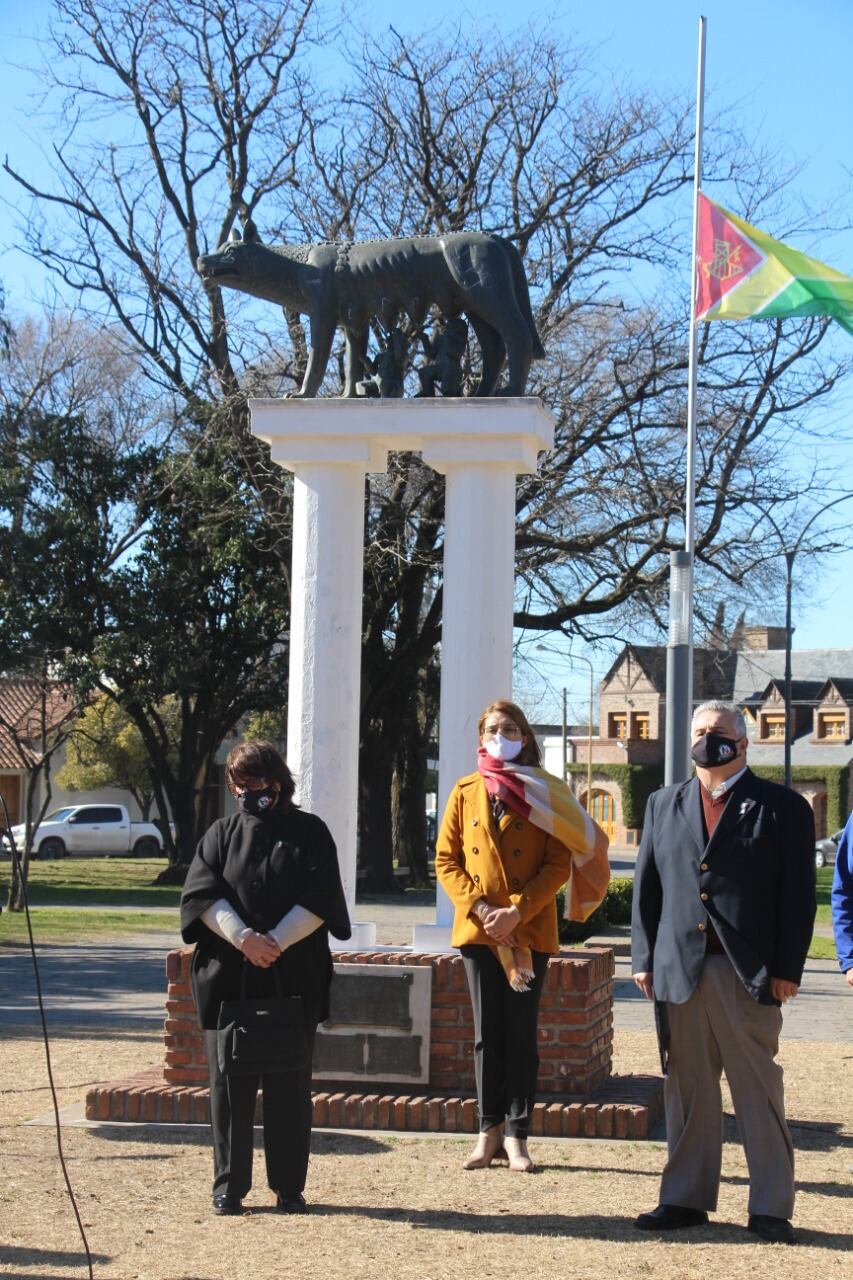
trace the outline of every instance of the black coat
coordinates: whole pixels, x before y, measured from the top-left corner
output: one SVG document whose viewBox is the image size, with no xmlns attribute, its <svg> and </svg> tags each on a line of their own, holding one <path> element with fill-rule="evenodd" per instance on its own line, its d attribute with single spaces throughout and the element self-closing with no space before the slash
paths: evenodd
<svg viewBox="0 0 853 1280">
<path fill-rule="evenodd" d="M 698 778 L 654 792 L 647 805 L 634 882 L 632 934 L 632 964 L 634 972 L 652 972 L 656 999 L 684 1003 L 698 983 L 706 948 L 706 923 L 710 918 L 725 950 L 750 996 L 763 1004 L 774 1004 L 768 985 L 772 976 L 799 984 L 812 934 L 816 907 L 813 814 L 801 795 L 747 772 L 734 785 L 717 827 L 706 845 Z"/>
<path fill-rule="evenodd" d="M 244 965 L 242 953 L 206 926 L 200 918 L 207 908 L 224 897 L 249 927 L 263 933 L 272 928 L 297 904 L 323 918 L 324 925 L 282 953 L 275 966 L 284 995 L 302 995 L 307 1010 L 319 1021 L 328 1015 L 328 994 L 333 970 L 328 941 L 329 930 L 338 939 L 349 939 L 351 930 L 333 839 L 327 827 L 319 818 L 291 806 L 279 812 L 277 807 L 261 819 L 241 813 L 214 822 L 200 842 L 187 876 L 181 900 L 181 931 L 185 942 L 197 944 L 192 967 L 193 991 L 202 1028 L 216 1029 L 221 1001 L 239 999 Z M 247 995 L 264 995 L 274 990 L 273 972 L 246 964 Z"/>
</svg>

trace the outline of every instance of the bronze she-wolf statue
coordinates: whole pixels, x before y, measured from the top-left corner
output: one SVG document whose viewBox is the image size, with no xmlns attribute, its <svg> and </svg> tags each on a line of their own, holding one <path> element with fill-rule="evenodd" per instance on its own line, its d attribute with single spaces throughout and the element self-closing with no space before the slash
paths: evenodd
<svg viewBox="0 0 853 1280">
<path fill-rule="evenodd" d="M 421 326 L 429 308 L 434 305 L 447 319 L 466 314 L 483 352 L 481 375 L 474 396 L 524 395 L 531 360 L 544 358 L 545 354 L 534 323 L 522 261 L 513 244 L 495 234 L 472 232 L 361 242 L 346 241 L 298 245 L 264 245 L 259 239 L 253 222 L 246 221 L 242 238 L 235 234 L 214 253 L 199 257 L 198 270 L 206 284 L 228 287 L 277 304 L 289 311 L 308 316 L 310 325 L 309 356 L 301 389 L 292 395 L 313 398 L 322 384 L 337 326 L 343 328 L 346 342 L 344 397 L 354 397 L 364 368 L 371 320 L 377 317 L 387 331 L 393 327 L 401 311 L 407 314 L 414 330 Z M 508 381 L 498 394 L 496 388 L 505 360 L 508 366 Z"/>
</svg>

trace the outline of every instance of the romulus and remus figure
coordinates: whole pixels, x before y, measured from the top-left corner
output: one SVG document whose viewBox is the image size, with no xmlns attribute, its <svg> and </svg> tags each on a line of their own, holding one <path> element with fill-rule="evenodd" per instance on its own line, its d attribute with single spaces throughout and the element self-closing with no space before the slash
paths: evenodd
<svg viewBox="0 0 853 1280">
<path fill-rule="evenodd" d="M 531 361 L 546 356 L 534 323 L 522 261 L 515 247 L 502 237 L 480 231 L 360 242 L 347 241 L 297 245 L 264 245 L 252 221 L 247 220 L 241 237 L 236 233 L 215 252 L 198 258 L 198 270 L 206 284 L 231 288 L 282 306 L 287 311 L 309 316 L 310 330 L 309 355 L 301 389 L 290 394 L 299 398 L 315 397 L 322 384 L 337 327 L 343 328 L 346 344 L 344 397 L 354 397 L 364 368 L 371 319 L 377 318 L 387 331 L 404 311 L 415 329 L 420 328 L 431 305 L 451 320 L 465 313 L 478 339 L 482 355 L 482 370 L 474 396 L 524 396 Z M 508 367 L 508 383 L 497 392 L 498 380 L 505 362 Z"/>
</svg>

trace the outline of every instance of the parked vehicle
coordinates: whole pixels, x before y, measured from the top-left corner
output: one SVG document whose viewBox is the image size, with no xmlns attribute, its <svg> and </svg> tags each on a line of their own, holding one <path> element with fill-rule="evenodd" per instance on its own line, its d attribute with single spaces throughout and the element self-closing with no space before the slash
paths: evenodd
<svg viewBox="0 0 853 1280">
<path fill-rule="evenodd" d="M 60 858 L 72 853 L 92 855 L 131 855 L 144 858 L 161 857 L 163 850 L 163 838 L 156 825 L 149 822 L 131 822 L 127 808 L 122 805 L 79 805 L 62 807 L 47 815 L 37 827 L 34 835 L 32 856 L 46 859 Z M 22 847 L 25 837 L 25 825 L 19 824 L 12 827 L 12 834 L 18 847 Z M 8 838 L 4 833 L 0 838 L 4 853 L 10 851 Z"/>
<path fill-rule="evenodd" d="M 836 859 L 838 847 L 844 830 L 839 830 L 830 837 L 817 840 L 815 846 L 815 868 L 820 869 L 828 865 L 834 866 Z"/>
</svg>

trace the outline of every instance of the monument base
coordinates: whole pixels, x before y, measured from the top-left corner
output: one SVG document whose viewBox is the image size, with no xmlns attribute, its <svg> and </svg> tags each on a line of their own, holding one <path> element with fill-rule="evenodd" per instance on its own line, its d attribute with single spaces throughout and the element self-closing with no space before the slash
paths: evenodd
<svg viewBox="0 0 853 1280">
<path fill-rule="evenodd" d="M 477 1129 L 473 1055 L 473 1028 L 469 996 L 461 956 L 389 948 L 374 952 L 337 952 L 338 1000 L 333 999 L 330 1021 L 319 1030 L 315 1061 L 314 1124 L 320 1127 L 469 1133 Z M 663 1083 L 654 1076 L 612 1078 L 613 956 L 609 949 L 564 950 L 550 960 L 541 1002 L 539 1098 L 531 1121 L 534 1135 L 647 1138 L 661 1113 Z M 87 1119 L 113 1122 L 206 1123 L 208 1117 L 207 1060 L 189 986 L 191 947 L 168 954 L 164 1066 L 89 1091 L 86 1100 Z"/>
</svg>

